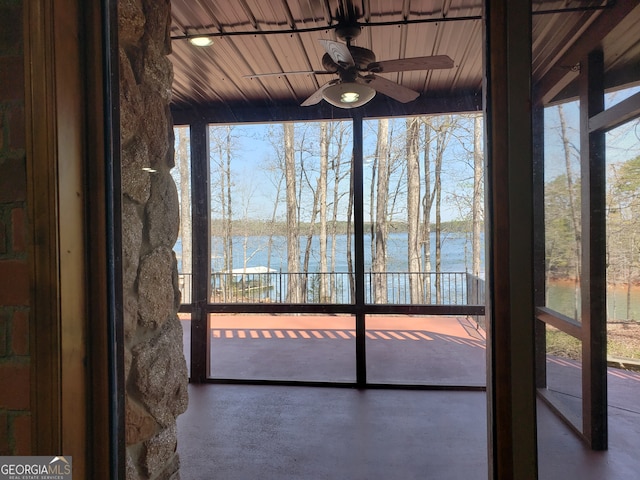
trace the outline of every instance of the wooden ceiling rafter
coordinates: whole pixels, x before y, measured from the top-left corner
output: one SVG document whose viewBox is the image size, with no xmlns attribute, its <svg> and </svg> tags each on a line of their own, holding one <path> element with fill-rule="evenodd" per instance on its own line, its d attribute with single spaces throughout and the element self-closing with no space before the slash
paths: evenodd
<svg viewBox="0 0 640 480">
<path fill-rule="evenodd" d="M 172 0 L 174 22 L 171 29 L 174 45 L 174 110 L 218 108 L 227 113 L 234 109 L 267 109 L 282 108 L 294 117 L 305 118 L 312 116 L 303 108 L 319 108 L 331 116 L 344 116 L 321 103 L 312 107 L 302 107 L 293 115 L 294 108 L 329 80 L 316 74 L 290 76 L 285 73 L 270 79 L 245 79 L 244 75 L 273 72 L 326 70 L 321 61 L 324 52 L 318 38 L 333 38 L 341 15 L 353 20 L 363 31 L 353 44 L 372 50 L 379 60 L 446 54 L 454 60 L 454 68 L 447 70 L 428 70 L 383 74 L 384 78 L 420 92 L 420 102 L 411 107 L 397 105 L 381 94 L 370 110 L 377 113 L 381 105 L 392 106 L 391 113 L 413 111 L 428 107 L 432 99 L 481 94 L 482 82 L 481 42 L 482 0 L 282 0 L 265 3 L 260 0 Z M 597 45 L 604 45 L 607 85 L 617 82 L 639 83 L 640 48 L 635 50 L 620 37 L 620 21 L 629 14 L 640 24 L 637 0 L 595 0 L 590 2 L 568 3 L 563 0 L 546 0 L 534 3 L 534 46 L 532 66 L 538 101 L 551 102 L 575 94 L 575 72 L 570 71 L 585 52 Z M 186 39 L 197 34 L 204 34 L 218 39 L 208 51 L 186 45 Z M 639 39 L 633 24 L 627 22 L 624 35 Z M 267 111 L 257 116 L 269 118 Z"/>
</svg>

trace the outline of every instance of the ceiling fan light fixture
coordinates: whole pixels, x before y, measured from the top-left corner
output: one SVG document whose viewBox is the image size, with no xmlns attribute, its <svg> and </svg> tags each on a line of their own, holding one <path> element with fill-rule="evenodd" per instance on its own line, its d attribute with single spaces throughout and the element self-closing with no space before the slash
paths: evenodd
<svg viewBox="0 0 640 480">
<path fill-rule="evenodd" d="M 213 40 L 211 37 L 201 36 L 196 36 L 198 37 L 193 37 L 189 38 L 189 42 L 193 45 L 199 47 L 207 47 L 213 45 Z"/>
<path fill-rule="evenodd" d="M 325 89 L 323 93 L 324 99 L 329 103 L 340 108 L 355 108 L 363 105 L 369 102 L 375 96 L 376 91 L 368 85 L 354 82 L 343 82 L 331 86 Z"/>
<path fill-rule="evenodd" d="M 358 101 L 359 99 L 359 93 L 355 92 L 346 92 L 341 95 L 341 102 L 344 103 L 353 103 Z"/>
</svg>

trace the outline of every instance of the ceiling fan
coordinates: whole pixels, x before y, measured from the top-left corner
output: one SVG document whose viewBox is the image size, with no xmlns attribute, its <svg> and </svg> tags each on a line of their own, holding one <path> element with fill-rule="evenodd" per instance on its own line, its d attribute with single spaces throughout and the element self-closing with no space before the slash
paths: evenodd
<svg viewBox="0 0 640 480">
<path fill-rule="evenodd" d="M 447 55 L 426 56 L 382 61 L 377 61 L 374 53 L 368 49 L 351 45 L 351 40 L 360 34 L 360 25 L 341 25 L 336 28 L 336 35 L 346 43 L 325 39 L 319 39 L 326 52 L 322 58 L 322 64 L 325 70 L 313 71 L 298 71 L 249 75 L 244 77 L 249 78 L 302 74 L 334 74 L 339 77 L 324 84 L 300 105 L 305 106 L 315 105 L 323 99 L 335 106 L 342 108 L 353 108 L 363 105 L 372 99 L 377 92 L 384 94 L 401 103 L 406 103 L 415 100 L 420 93 L 376 74 L 418 70 L 445 69 L 453 67 L 453 60 Z"/>
</svg>

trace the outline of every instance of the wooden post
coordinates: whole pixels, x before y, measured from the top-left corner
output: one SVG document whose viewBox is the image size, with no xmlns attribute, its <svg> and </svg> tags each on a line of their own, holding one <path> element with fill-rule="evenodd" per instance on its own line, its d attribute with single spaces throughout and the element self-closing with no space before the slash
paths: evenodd
<svg viewBox="0 0 640 480">
<path fill-rule="evenodd" d="M 603 55 L 602 51 L 593 51 L 581 62 L 580 81 L 580 143 L 581 165 L 582 240 L 581 315 L 583 333 L 582 350 L 583 427 L 583 434 L 593 450 L 603 450 L 607 448 L 606 307 L 606 191 L 605 136 L 604 131 L 589 132 L 589 119 L 604 110 L 604 100 Z"/>
<path fill-rule="evenodd" d="M 366 383 L 366 332 L 364 308 L 365 298 L 364 271 L 364 216 L 363 193 L 363 120 L 361 115 L 355 114 L 353 120 L 353 159 L 354 163 L 353 176 L 354 214 L 354 234 L 355 266 L 354 270 L 355 278 L 355 311 L 356 333 L 356 382 L 359 387 L 364 387 Z"/>
<path fill-rule="evenodd" d="M 205 382 L 209 374 L 209 363 L 210 349 L 207 306 L 209 298 L 210 260 L 209 246 L 210 238 L 210 227 L 209 152 L 207 123 L 199 122 L 190 125 L 191 155 L 192 207 L 192 245 L 192 295 L 191 328 L 191 359 L 190 380 L 194 383 L 200 383 Z"/>
<path fill-rule="evenodd" d="M 534 308 L 545 306 L 546 298 L 546 263 L 545 236 L 544 161 L 544 109 L 542 105 L 536 105 L 533 111 L 533 170 L 534 216 L 533 220 L 534 262 Z M 547 384 L 546 361 L 546 323 L 540 320 L 535 320 L 535 328 L 536 388 L 546 388 Z"/>
<path fill-rule="evenodd" d="M 484 19 L 485 61 L 484 89 L 487 141 L 487 236 L 488 281 L 487 298 L 488 343 L 487 394 L 489 437 L 489 479 L 537 480 L 537 463 L 533 286 L 533 185 L 531 87 L 531 0 L 485 0 Z"/>
</svg>

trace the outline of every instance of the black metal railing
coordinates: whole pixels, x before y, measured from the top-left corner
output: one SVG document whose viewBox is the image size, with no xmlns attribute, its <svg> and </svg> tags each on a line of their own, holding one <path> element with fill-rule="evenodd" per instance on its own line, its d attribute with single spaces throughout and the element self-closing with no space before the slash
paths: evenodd
<svg viewBox="0 0 640 480">
<path fill-rule="evenodd" d="M 467 274 L 463 272 L 390 272 L 380 273 L 368 272 L 366 302 L 371 303 L 394 304 L 421 304 L 444 305 L 468 305 L 467 297 L 466 278 Z"/>
<path fill-rule="evenodd" d="M 191 304 L 193 299 L 192 294 L 192 273 L 178 273 L 178 284 L 181 295 L 181 304 Z"/>
<path fill-rule="evenodd" d="M 320 272 L 304 273 L 300 272 L 226 273 L 219 272 L 211 274 L 210 303 L 292 303 L 315 304 L 353 304 L 354 276 L 347 272 Z M 365 302 L 369 304 L 386 304 L 401 305 L 408 304 L 451 305 L 484 305 L 484 279 L 464 272 L 387 272 L 383 273 L 367 272 L 365 278 Z M 188 273 L 179 273 L 179 286 L 182 296 L 182 304 L 189 304 L 192 300 L 192 275 Z"/>
</svg>

